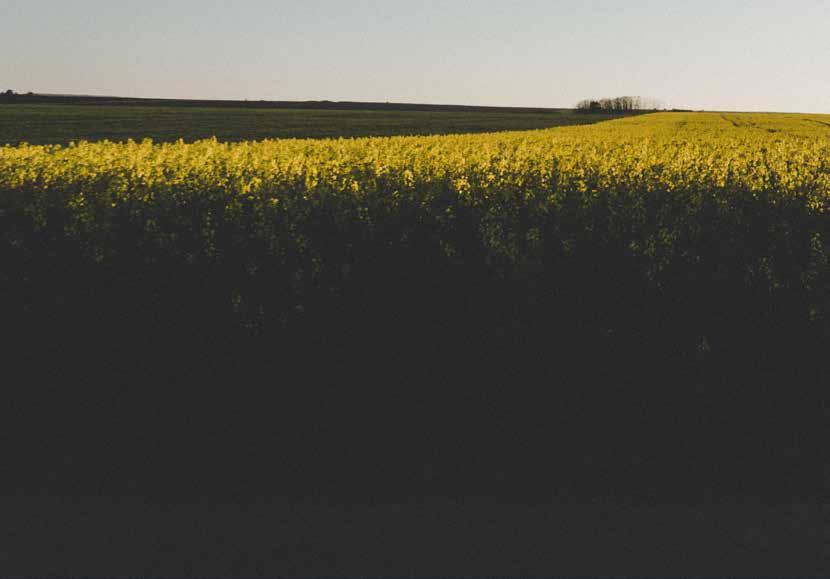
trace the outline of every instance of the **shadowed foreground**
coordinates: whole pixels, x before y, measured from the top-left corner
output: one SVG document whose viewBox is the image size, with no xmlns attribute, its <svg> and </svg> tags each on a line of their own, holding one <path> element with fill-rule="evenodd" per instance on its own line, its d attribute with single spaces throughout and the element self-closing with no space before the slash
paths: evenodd
<svg viewBox="0 0 830 579">
<path fill-rule="evenodd" d="M 0 564 L 7 575 L 40 575 L 255 576 L 259 575 L 322 576 L 366 576 L 621 575 L 676 576 L 682 575 L 795 576 L 819 575 L 828 571 L 821 561 L 822 524 L 819 503 L 767 505 L 751 501 L 701 506 L 667 505 L 636 507 L 613 504 L 528 503 L 472 497 L 462 500 L 426 497 L 391 503 L 369 501 L 333 502 L 323 499 L 249 498 L 230 501 L 192 500 L 185 503 L 158 503 L 138 498 L 29 498 L 0 500 L 4 518 L 0 532 Z"/>
<path fill-rule="evenodd" d="M 4 352 L 5 400 L 0 409 L 0 497 L 23 497 L 3 520 L 5 570 L 40 573 L 114 573 L 116 556 L 127 573 L 356 574 L 602 574 L 819 574 L 818 501 L 824 490 L 830 238 L 826 192 L 826 144 L 806 118 L 739 117 L 793 131 L 785 140 L 716 116 L 653 115 L 559 133 L 359 142 L 172 146 L 83 146 L 66 150 L 3 149 L 6 162 L 0 276 L 0 317 L 12 342 Z M 463 160 L 466 147 L 498 164 L 515 163 L 501 183 L 469 164 L 434 174 Z M 317 150 L 316 160 L 275 173 L 273 164 L 298 147 Z M 229 186 L 240 170 L 270 180 L 260 196 L 250 195 L 255 179 Z M 25 558 L 45 543 L 65 547 L 35 561 Z M 665 143 L 640 158 L 642 134 Z M 614 138 L 632 154 L 609 160 Z M 384 147 L 396 170 L 370 155 Z M 211 167 L 202 163 L 208 152 L 224 162 Z"/>
<path fill-rule="evenodd" d="M 114 331 L 94 339 L 79 332 L 21 340 L 31 358 L 19 354 L 11 362 L 27 367 L 4 414 L 3 513 L 0 566 L 12 574 L 392 575 L 481 574 L 814 574 L 822 572 L 820 410 L 813 400 L 790 395 L 796 384 L 780 376 L 765 385 L 753 371 L 751 383 L 709 380 L 697 389 L 678 371 L 664 379 L 605 361 L 602 369 L 569 355 L 565 343 L 546 359 L 536 351 L 507 350 L 514 364 L 503 366 L 493 343 L 477 357 L 472 335 L 453 351 L 448 340 L 416 349 L 400 332 L 384 347 L 382 338 L 340 346 L 343 358 L 318 338 L 319 358 L 315 360 L 311 337 L 294 345 L 251 340 L 247 349 L 228 337 L 192 332 L 169 325 L 141 339 Z"/>
</svg>

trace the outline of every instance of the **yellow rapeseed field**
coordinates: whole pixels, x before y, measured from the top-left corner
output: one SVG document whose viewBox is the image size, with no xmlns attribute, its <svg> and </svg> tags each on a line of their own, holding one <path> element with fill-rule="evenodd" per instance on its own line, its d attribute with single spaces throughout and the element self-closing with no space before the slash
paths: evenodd
<svg viewBox="0 0 830 579">
<path fill-rule="evenodd" d="M 80 240 L 87 253 L 101 263 L 115 260 L 125 245 L 145 244 L 192 262 L 219 262 L 257 240 L 260 259 L 290 263 L 303 275 L 347 271 L 347 261 L 359 258 L 358 242 L 375 239 L 381 244 L 412 243 L 415 238 L 439 244 L 448 260 L 472 259 L 471 247 L 483 248 L 492 267 L 509 269 L 551 259 L 551 246 L 565 256 L 586 244 L 617 245 L 643 262 L 644 272 L 659 283 L 661 271 L 679 260 L 693 265 L 698 260 L 696 241 L 706 236 L 742 242 L 746 276 L 765 276 L 772 289 L 796 277 L 813 291 L 821 280 L 826 280 L 830 221 L 830 115 L 709 113 L 661 113 L 630 117 L 589 126 L 471 135 L 311 140 L 275 140 L 226 144 L 211 139 L 188 144 L 85 142 L 64 146 L 6 146 L 0 150 L 0 208 L 26 216 L 35 229 L 60 228 L 68 237 Z M 123 239 L 124 223 L 132 226 L 130 242 Z"/>
<path fill-rule="evenodd" d="M 661 113 L 617 120 L 596 125 L 479 135 L 312 140 L 278 140 L 224 144 L 211 139 L 190 144 L 83 142 L 66 146 L 7 146 L 0 149 L 0 204 L 21 207 L 41 219 L 48 203 L 61 203 L 79 215 L 125 208 L 139 213 L 149 207 L 165 207 L 205 198 L 222 199 L 228 209 L 258 204 L 265 208 L 335 196 L 367 202 L 378 195 L 391 207 L 399 197 L 416 194 L 426 202 L 434 195 L 454 194 L 462 204 L 483 205 L 506 195 L 554 203 L 558 194 L 569 190 L 591 195 L 663 191 L 714 191 L 734 188 L 757 193 L 764 191 L 788 198 L 800 198 L 817 212 L 826 211 L 830 181 L 830 115 L 677 113 Z"/>
</svg>

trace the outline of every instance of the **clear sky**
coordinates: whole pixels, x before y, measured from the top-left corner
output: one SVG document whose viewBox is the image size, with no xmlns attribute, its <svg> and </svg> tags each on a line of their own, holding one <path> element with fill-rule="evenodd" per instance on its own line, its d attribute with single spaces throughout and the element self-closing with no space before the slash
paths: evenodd
<svg viewBox="0 0 830 579">
<path fill-rule="evenodd" d="M 701 109 L 830 112 L 830 0 L 420 0 L 0 0 L 0 89 L 54 93 L 185 98 L 296 100 L 344 100 L 528 106 L 571 106 L 583 98 L 634 94 L 655 98 L 672 107 Z"/>
</svg>

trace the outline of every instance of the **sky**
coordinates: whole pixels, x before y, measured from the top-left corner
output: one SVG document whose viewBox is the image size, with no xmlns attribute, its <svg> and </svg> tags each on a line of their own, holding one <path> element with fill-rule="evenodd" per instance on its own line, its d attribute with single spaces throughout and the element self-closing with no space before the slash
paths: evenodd
<svg viewBox="0 0 830 579">
<path fill-rule="evenodd" d="M 830 113 L 830 0 L 592 0 L 236 0 L 0 0 L 0 91 L 176 98 L 273 100 L 334 100 L 515 106 L 570 107 L 582 99 L 634 94 L 658 99 L 668 107 L 715 110 L 777 111 Z"/>
</svg>

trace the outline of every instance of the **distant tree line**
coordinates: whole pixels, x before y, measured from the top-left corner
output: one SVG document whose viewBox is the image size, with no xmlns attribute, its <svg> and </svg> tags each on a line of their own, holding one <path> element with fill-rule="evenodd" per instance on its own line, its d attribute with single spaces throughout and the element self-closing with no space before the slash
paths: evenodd
<svg viewBox="0 0 830 579">
<path fill-rule="evenodd" d="M 582 99 L 576 106 L 576 111 L 585 113 L 600 112 L 623 113 L 636 111 L 655 110 L 662 108 L 661 104 L 658 100 L 637 96 L 619 96 L 621 97 L 594 99 Z"/>
<path fill-rule="evenodd" d="M 24 96 L 22 93 L 18 93 L 11 89 L 9 89 L 4 91 L 0 91 L 0 100 L 16 100 L 16 97 Z M 25 96 L 31 96 L 35 93 L 31 92 L 27 92 Z"/>
</svg>

